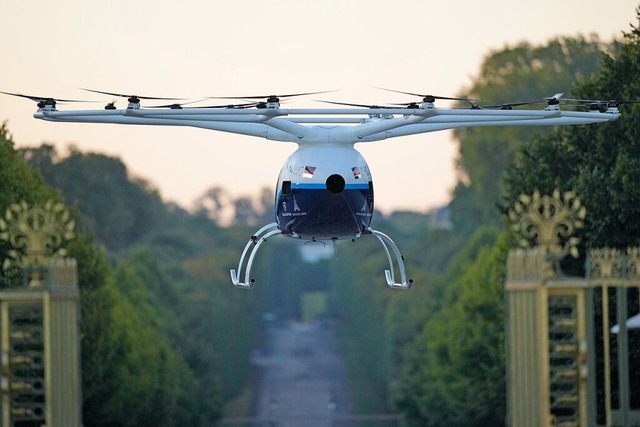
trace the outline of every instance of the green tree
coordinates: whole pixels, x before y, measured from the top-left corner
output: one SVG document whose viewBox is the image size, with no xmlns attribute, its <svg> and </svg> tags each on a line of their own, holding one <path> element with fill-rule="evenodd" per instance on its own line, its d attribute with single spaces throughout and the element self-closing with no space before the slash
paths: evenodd
<svg viewBox="0 0 640 427">
<path fill-rule="evenodd" d="M 40 174 L 23 161 L 15 150 L 7 125 L 3 123 L 0 127 L 0 218 L 4 217 L 7 210 L 11 204 L 25 201 L 29 204 L 43 204 L 48 200 L 61 201 L 61 195 L 45 184 Z M 0 239 L 0 286 L 18 286 L 22 284 L 22 278 L 20 273 L 14 270 L 2 271 L 2 262 L 5 258 L 10 246 L 8 242 Z"/>
<path fill-rule="evenodd" d="M 41 172 L 48 184 L 60 190 L 63 194 L 67 204 L 76 206 L 82 215 L 83 224 L 92 230 L 99 241 L 112 251 L 122 250 L 145 236 L 163 219 L 164 207 L 161 199 L 156 190 L 147 182 L 139 178 L 131 178 L 126 167 L 119 159 L 96 153 L 83 153 L 73 146 L 68 156 L 62 158 L 51 145 L 45 144 L 37 148 L 25 148 L 20 150 L 22 156 Z"/>
<path fill-rule="evenodd" d="M 41 175 L 22 160 L 16 151 L 6 123 L 3 123 L 0 127 L 0 214 L 3 216 L 10 204 L 24 200 L 28 203 L 43 203 L 48 199 L 59 201 L 61 198 L 60 194 L 45 185 L 44 181 Z"/>
<path fill-rule="evenodd" d="M 107 412 L 115 414 L 126 414 L 129 425 L 151 424 L 156 425 L 180 425 L 184 423 L 199 425 L 192 421 L 199 411 L 207 415 L 209 422 L 221 415 L 203 407 L 195 408 L 191 403 L 198 394 L 205 391 L 197 388 L 196 375 L 189 367 L 180 351 L 181 338 L 185 333 L 171 303 L 179 303 L 172 294 L 170 282 L 150 252 L 146 250 L 140 250 L 119 264 L 113 280 L 116 289 L 122 296 L 122 300 L 114 309 L 112 322 L 117 325 L 122 322 L 114 347 L 116 355 L 120 362 L 112 380 L 121 386 L 115 390 L 105 405 Z M 219 394 L 219 390 L 207 390 L 211 398 Z"/>
<path fill-rule="evenodd" d="M 81 292 L 81 341 L 84 426 L 163 425 L 209 425 L 220 417 L 223 397 L 219 372 L 237 363 L 233 359 L 221 364 L 211 363 L 219 354 L 210 343 L 209 351 L 199 356 L 200 366 L 190 356 L 206 346 L 195 347 L 194 342 L 209 340 L 205 334 L 193 336 L 180 315 L 193 309 L 190 298 L 183 298 L 179 291 L 182 282 L 172 280 L 160 266 L 159 259 L 149 249 L 133 251 L 114 268 L 108 260 L 106 251 L 97 246 L 84 230 L 78 230 L 76 238 L 68 244 L 70 255 L 78 261 L 79 285 Z M 9 204 L 24 200 L 30 203 L 43 203 L 48 199 L 61 200 L 61 194 L 44 184 L 42 176 L 28 165 L 13 147 L 4 125 L 0 130 L 0 208 L 4 212 Z M 32 150 L 26 154 L 33 163 L 47 170 L 47 179 L 54 180 L 61 171 L 57 154 L 45 146 L 42 150 Z M 77 156 L 79 169 L 92 165 L 97 156 Z M 180 253 L 184 257 L 191 253 L 193 241 L 188 234 L 182 246 L 189 249 Z M 128 181 L 125 187 L 139 186 L 129 194 L 144 193 L 149 190 L 142 185 Z M 206 305 L 196 313 L 205 320 L 211 307 Z M 0 259 L 4 258 L 7 248 L 4 242 L 0 242 Z M 242 312 L 237 304 L 229 307 L 220 306 L 225 310 Z M 183 212 L 174 212 L 179 223 L 184 224 Z M 108 164 L 110 160 L 98 158 L 98 166 Z M 86 190 L 75 185 L 79 194 Z M 88 206 L 87 212 L 94 212 L 93 206 Z M 122 190 L 111 188 L 116 193 Z"/>
<path fill-rule="evenodd" d="M 506 177 L 506 202 L 511 205 L 519 193 L 531 193 L 536 189 L 549 194 L 556 188 L 577 191 L 588 213 L 584 235 L 585 245 L 593 247 L 607 246 L 622 248 L 638 244 L 640 240 L 640 223 L 637 219 L 640 212 L 640 133 L 637 124 L 640 119 L 640 111 L 635 104 L 620 104 L 622 115 L 618 121 L 604 124 L 562 128 L 543 138 L 538 138 L 524 147 L 519 155 L 516 163 L 510 168 Z M 614 52 L 605 57 L 600 72 L 582 82 L 573 92 L 577 97 L 589 99 L 638 99 L 640 84 L 636 77 L 640 71 L 640 65 L 637 59 L 640 55 L 640 29 L 633 27 Z"/>
<path fill-rule="evenodd" d="M 509 246 L 507 238 L 503 236 L 496 241 L 496 230 L 481 227 L 461 253 L 452 260 L 445 282 L 449 284 L 441 309 L 431 315 L 416 339 L 405 349 L 407 356 L 395 388 L 396 404 L 406 415 L 410 425 L 431 426 L 474 426 L 501 425 L 504 421 L 505 412 L 504 353 L 504 321 L 502 285 L 504 281 L 506 258 Z"/>
<path fill-rule="evenodd" d="M 525 42 L 491 52 L 485 58 L 478 74 L 469 87 L 463 90 L 465 94 L 484 103 L 497 103 L 539 100 L 559 92 L 571 92 L 574 83 L 597 71 L 605 46 L 594 36 L 588 39 L 583 37 L 566 37 L 556 38 L 543 45 L 535 46 Z M 496 205 L 500 200 L 502 175 L 506 167 L 511 164 L 518 149 L 536 133 L 549 134 L 550 127 L 512 127 L 486 128 L 460 128 L 453 132 L 459 143 L 458 168 L 461 178 L 455 189 L 451 206 L 454 228 L 471 232 L 480 224 L 499 224 L 500 219 Z"/>
</svg>

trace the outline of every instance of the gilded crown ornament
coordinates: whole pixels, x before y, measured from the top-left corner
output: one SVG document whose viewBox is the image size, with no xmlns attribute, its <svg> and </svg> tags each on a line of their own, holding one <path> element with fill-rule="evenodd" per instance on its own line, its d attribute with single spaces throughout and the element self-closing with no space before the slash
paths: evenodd
<svg viewBox="0 0 640 427">
<path fill-rule="evenodd" d="M 7 256 L 2 266 L 5 271 L 15 267 L 31 271 L 29 281 L 29 287 L 41 287 L 41 274 L 37 272 L 38 268 L 46 266 L 51 258 L 62 258 L 68 254 L 63 244 L 74 237 L 75 221 L 62 203 L 49 200 L 43 205 L 30 205 L 24 201 L 10 205 L 5 214 L 4 218 L 0 218 L 0 239 L 8 242 L 11 247 L 7 252 Z"/>
<path fill-rule="evenodd" d="M 557 261 L 568 255 L 575 257 L 579 256 L 577 246 L 580 242 L 579 238 L 573 235 L 577 230 L 584 227 L 584 220 L 586 216 L 586 210 L 573 190 L 562 193 L 557 188 L 551 196 L 542 194 L 537 190 L 531 195 L 522 194 L 508 213 L 508 217 L 512 225 L 512 229 L 519 237 L 519 244 L 524 247 L 538 247 L 542 248 L 550 260 Z"/>
</svg>

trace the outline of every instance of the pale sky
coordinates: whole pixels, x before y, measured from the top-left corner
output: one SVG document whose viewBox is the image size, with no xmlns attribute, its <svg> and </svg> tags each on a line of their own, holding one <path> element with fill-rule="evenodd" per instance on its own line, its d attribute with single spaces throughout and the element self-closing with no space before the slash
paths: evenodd
<svg viewBox="0 0 640 427">
<path fill-rule="evenodd" d="M 0 0 L 0 90 L 40 96 L 111 101 L 110 97 L 82 92 L 80 88 L 141 95 L 199 99 L 208 96 L 236 96 L 338 90 L 321 98 L 339 101 L 372 104 L 407 100 L 374 87 L 448 96 L 456 95 L 478 73 L 483 57 L 491 51 L 526 40 L 540 45 L 555 36 L 597 33 L 606 42 L 637 24 L 635 9 L 639 0 L 482 0 L 404 0 L 399 2 L 370 0 L 237 0 L 233 1 L 91 0 Z M 42 122 L 31 117 L 37 108 L 32 101 L 0 95 L 0 121 L 6 120 L 17 146 L 35 146 L 45 142 L 54 143 L 62 153 L 72 143 L 84 151 L 96 151 L 121 157 L 133 175 L 147 179 L 157 187 L 165 200 L 175 201 L 187 208 L 210 187 L 222 186 L 235 196 L 257 194 L 262 187 L 273 187 L 282 164 L 296 145 L 199 129 Z M 438 132 L 355 146 L 366 157 L 373 174 L 376 191 L 376 207 L 384 212 L 399 209 L 424 210 L 447 203 L 456 180 L 455 163 L 456 148 L 449 132 Z M 316 96 L 288 102 L 284 107 L 317 107 Z M 101 104 L 89 104 L 81 108 L 102 108 Z M 116 104 L 125 108 L 125 99 Z"/>
</svg>

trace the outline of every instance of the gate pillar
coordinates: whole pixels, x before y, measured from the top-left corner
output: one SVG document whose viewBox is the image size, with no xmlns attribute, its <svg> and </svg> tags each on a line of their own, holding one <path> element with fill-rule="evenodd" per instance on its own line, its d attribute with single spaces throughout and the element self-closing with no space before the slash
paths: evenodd
<svg viewBox="0 0 640 427">
<path fill-rule="evenodd" d="M 571 427 L 586 426 L 588 413 L 587 380 L 587 346 L 585 322 L 585 279 L 565 277 L 559 270 L 559 261 L 567 255 L 578 256 L 576 247 L 580 240 L 573 235 L 575 230 L 582 227 L 586 211 L 573 192 L 560 193 L 557 189 L 552 196 L 542 196 L 538 191 L 531 195 L 522 195 L 509 213 L 513 228 L 519 235 L 521 244 L 530 248 L 513 250 L 509 252 L 505 287 L 506 313 L 507 414 L 507 424 L 511 426 L 537 426 Z"/>
<path fill-rule="evenodd" d="M 519 249 L 508 253 L 507 280 L 505 286 L 506 312 L 507 415 L 507 424 L 513 426 L 550 426 L 548 347 L 546 337 L 548 337 L 546 291 L 544 282 L 545 254 L 540 250 L 529 250 Z"/>
<path fill-rule="evenodd" d="M 0 240 L 6 240 L 11 246 L 3 265 L 5 272 L 3 287 L 0 291 L 0 382 L 2 427 L 44 426 L 51 427 L 82 427 L 82 413 L 79 324 L 80 299 L 75 259 L 64 258 L 65 251 L 59 246 L 73 235 L 73 222 L 62 205 L 49 202 L 43 206 L 29 206 L 25 203 L 11 205 L 4 219 L 0 219 Z"/>
</svg>

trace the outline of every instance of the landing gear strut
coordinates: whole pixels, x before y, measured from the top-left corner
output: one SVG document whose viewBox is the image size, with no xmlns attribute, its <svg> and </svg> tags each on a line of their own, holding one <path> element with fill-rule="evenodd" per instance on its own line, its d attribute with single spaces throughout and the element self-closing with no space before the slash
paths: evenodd
<svg viewBox="0 0 640 427">
<path fill-rule="evenodd" d="M 368 228 L 367 231 L 375 236 L 380 242 L 384 248 L 389 264 L 389 269 L 385 271 L 385 277 L 388 286 L 393 289 L 409 289 L 413 283 L 413 279 L 407 279 L 404 263 L 404 259 L 397 246 L 390 237 L 379 231 Z M 400 274 L 400 283 L 395 282 L 394 265 L 392 257 L 389 248 L 391 248 L 396 260 Z"/>
<path fill-rule="evenodd" d="M 253 235 L 247 243 L 242 253 L 239 263 L 237 273 L 235 269 L 231 269 L 230 273 L 233 285 L 237 287 L 248 289 L 252 288 L 255 282 L 255 278 L 251 278 L 251 270 L 254 258 L 260 246 L 271 236 L 282 233 L 278 227 L 277 223 L 270 223 L 260 229 Z M 246 262 L 245 277 L 244 282 L 240 282 L 240 278 L 245 261 L 245 258 L 250 251 L 248 261 Z"/>
<path fill-rule="evenodd" d="M 242 253 L 237 269 L 231 269 L 230 272 L 232 283 L 236 287 L 248 289 L 252 288 L 255 283 L 255 279 L 251 277 L 251 270 L 256 253 L 262 244 L 270 237 L 277 234 L 283 234 L 276 223 L 270 223 L 257 231 L 248 241 Z M 379 231 L 368 228 L 362 234 L 371 234 L 379 240 L 385 251 L 389 264 L 389 269 L 385 270 L 385 277 L 387 285 L 393 289 L 409 289 L 413 283 L 413 279 L 407 279 L 404 262 L 404 259 L 397 246 L 390 237 Z M 395 273 L 394 256 L 400 276 L 400 282 L 395 282 Z M 241 280 L 244 267 L 244 281 Z"/>
</svg>

